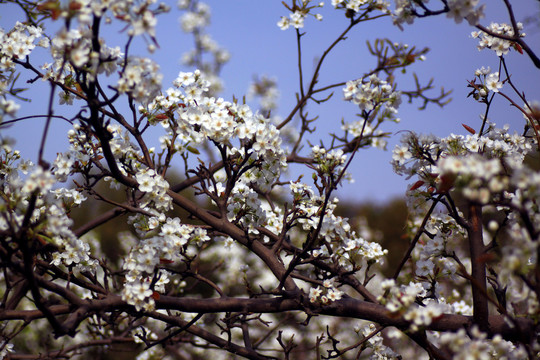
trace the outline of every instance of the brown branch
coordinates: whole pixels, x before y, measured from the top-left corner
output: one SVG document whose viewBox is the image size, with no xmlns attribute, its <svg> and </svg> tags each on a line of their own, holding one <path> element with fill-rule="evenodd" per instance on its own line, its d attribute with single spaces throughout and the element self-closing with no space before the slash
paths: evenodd
<svg viewBox="0 0 540 360">
<path fill-rule="evenodd" d="M 471 284 L 473 299 L 473 315 L 474 321 L 479 327 L 482 332 L 489 332 L 489 327 L 488 318 L 489 314 L 488 307 L 488 300 L 485 294 L 487 290 L 486 271 L 485 265 L 482 259 L 484 254 L 482 219 L 482 208 L 480 204 L 469 203 L 468 225 L 467 228 L 472 270 L 471 275 L 475 281 Z"/>
<path fill-rule="evenodd" d="M 193 176 L 177 184 L 173 185 L 170 187 L 171 191 L 178 193 L 179 192 L 201 181 L 201 178 L 198 176 Z M 221 161 L 207 169 L 209 173 L 209 174 L 213 174 L 224 167 L 224 163 Z"/>
<path fill-rule="evenodd" d="M 279 313 L 308 310 L 316 314 L 367 320 L 377 323 L 383 326 L 394 326 L 406 332 L 409 328 L 410 322 L 387 310 L 385 306 L 365 301 L 345 297 L 326 306 L 321 306 L 309 303 L 308 299 L 264 298 L 214 298 L 206 299 L 185 297 L 181 298 L 163 295 L 155 300 L 157 309 L 170 310 L 193 313 L 212 313 L 231 312 L 254 313 Z M 495 315 L 488 317 L 491 334 L 501 334 L 506 340 L 528 343 L 535 326 L 533 320 L 519 317 L 512 326 L 507 323 L 504 316 Z M 434 319 L 430 325 L 426 326 L 426 330 L 444 332 L 455 331 L 472 326 L 475 321 L 469 316 L 450 314 L 444 314 Z M 105 298 L 86 301 L 87 316 L 94 312 L 100 312 L 131 311 L 132 307 L 128 305 L 118 295 L 110 295 Z M 29 321 L 44 317 L 43 313 L 38 310 L 22 311 L 18 310 L 0 311 L 0 320 L 10 320 L 19 319 Z M 55 305 L 48 308 L 50 312 L 56 315 L 68 313 L 74 309 L 67 305 Z M 173 317 L 160 318 L 169 324 Z M 154 313 L 150 313 L 149 316 L 156 318 Z M 187 331 L 200 336 L 190 331 L 191 327 Z M 187 322 L 183 323 L 183 327 Z"/>
<path fill-rule="evenodd" d="M 316 314 L 361 319 L 375 322 L 383 326 L 394 326 L 402 330 L 408 330 L 410 323 L 399 316 L 389 311 L 382 305 L 351 298 L 343 298 L 324 307 L 309 303 L 305 298 L 302 303 L 297 299 L 275 298 L 214 298 L 210 299 L 180 298 L 163 295 L 156 302 L 156 307 L 160 309 L 175 310 L 183 312 L 200 313 L 236 312 L 253 313 L 279 313 L 291 311 L 305 311 L 306 308 Z M 504 316 L 496 315 L 488 317 L 489 326 L 493 334 L 500 334 L 507 340 L 518 340 L 528 343 L 534 327 L 534 320 L 522 318 L 516 319 L 516 326 L 513 327 L 507 323 Z M 434 319 L 431 324 L 427 326 L 426 330 L 445 332 L 452 331 L 470 327 L 474 322 L 470 316 L 451 314 L 444 314 Z"/>
<path fill-rule="evenodd" d="M 97 217 L 86 223 L 73 231 L 76 236 L 80 237 L 99 226 L 106 223 L 111 220 L 117 217 L 126 213 L 125 209 L 121 207 L 117 207 L 103 213 Z"/>
<path fill-rule="evenodd" d="M 37 319 L 41 319 L 45 317 L 44 313 L 39 310 L 0 310 L 0 321 L 13 320 L 22 320 L 26 322 L 30 322 Z M 69 314 L 72 310 L 71 305 L 52 305 L 48 307 L 50 314 L 56 315 Z"/>
<path fill-rule="evenodd" d="M 151 312 L 149 317 L 183 328 L 187 332 L 199 337 L 223 349 L 246 358 L 256 360 L 263 360 L 274 359 L 274 358 L 265 356 L 258 353 L 255 350 L 240 346 L 213 334 L 195 325 L 188 326 L 190 322 L 183 320 L 177 316 L 171 316 L 156 312 Z"/>
<path fill-rule="evenodd" d="M 99 346 L 104 346 L 102 347 L 110 346 L 115 344 L 130 343 L 134 343 L 134 339 L 130 337 L 109 337 L 105 339 L 91 340 L 75 345 L 63 348 L 61 350 L 57 350 L 51 351 L 45 354 L 32 355 L 30 354 L 22 354 L 16 353 L 12 354 L 8 354 L 7 359 L 22 359 L 20 360 L 45 359 L 69 358 L 68 354 L 82 349 Z"/>
<path fill-rule="evenodd" d="M 430 357 L 430 359 L 443 360 L 451 360 L 452 358 L 451 354 L 449 354 L 447 350 L 442 350 L 437 347 L 428 341 L 425 331 L 416 333 L 408 334 L 411 339 L 424 349 L 426 350 Z"/>
<path fill-rule="evenodd" d="M 323 63 L 326 57 L 331 51 L 339 42 L 344 40 L 346 35 L 352 28 L 358 22 L 352 22 L 325 51 L 321 57 L 318 62 L 309 86 L 307 91 L 304 96 L 300 98 L 295 106 L 288 116 L 277 126 L 278 130 L 282 128 L 292 120 L 297 111 L 303 107 L 306 103 L 309 98 L 313 95 L 313 91 L 318 79 L 320 70 Z"/>
<path fill-rule="evenodd" d="M 57 278 L 65 280 L 65 281 L 98 294 L 107 294 L 107 291 L 102 287 L 95 283 L 91 283 L 87 282 L 72 274 L 68 274 L 61 270 L 61 269 L 42 260 L 37 260 L 36 263 L 43 271 L 47 270 Z M 49 282 L 40 275 L 39 280 L 41 282 Z"/>
<path fill-rule="evenodd" d="M 4 296 L 6 300 L 3 305 L 5 309 L 10 310 L 16 309 L 19 303 L 27 293 L 29 289 L 29 281 L 21 275 L 19 279 L 17 279 L 15 284 L 10 289 L 5 292 Z"/>
</svg>

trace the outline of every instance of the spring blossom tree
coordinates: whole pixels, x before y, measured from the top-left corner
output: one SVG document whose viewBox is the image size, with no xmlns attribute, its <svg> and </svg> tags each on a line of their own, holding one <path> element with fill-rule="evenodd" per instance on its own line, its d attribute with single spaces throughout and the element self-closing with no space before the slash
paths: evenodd
<svg viewBox="0 0 540 360">
<path fill-rule="evenodd" d="M 517 51 L 540 68 L 540 60 L 527 43 L 522 25 L 516 21 L 510 0 L 504 0 L 509 22 L 484 24 L 484 6 L 477 0 L 333 0 L 328 4 L 307 0 L 286 0 L 276 27 L 296 37 L 300 56 L 303 37 L 309 35 L 310 22 L 325 21 L 318 11 L 325 5 L 343 14 L 343 31 L 324 51 L 310 77 L 298 62 L 299 86 L 294 107 L 282 117 L 276 116 L 278 82 L 265 76 L 255 80 L 247 94 L 261 101 L 258 110 L 239 99 L 218 97 L 223 87 L 218 74 L 231 55 L 206 33 L 210 20 L 210 6 L 196 0 L 178 0 L 182 30 L 193 35 L 196 47 L 182 58 L 191 71 L 180 72 L 175 79 L 164 79 L 155 60 L 131 54 L 132 40 L 143 37 L 151 54 L 159 43 L 155 28 L 161 14 L 173 10 L 152 0 L 13 1 L 27 14 L 13 28 L 0 30 L 0 127 L 15 126 L 26 120 L 16 115 L 24 94 L 15 81 L 44 82 L 50 87 L 48 108 L 34 111 L 46 126 L 36 159 L 22 159 L 16 143 L 2 136 L 0 150 L 0 359 L 91 358 L 116 348 L 131 349 L 138 359 L 313 359 L 537 359 L 540 355 L 539 331 L 540 265 L 540 174 L 533 158 L 540 148 L 540 107 L 514 84 L 506 54 Z M 425 109 L 446 104 L 448 93 L 431 95 L 431 83 L 403 89 L 398 82 L 407 66 L 422 60 L 428 51 L 381 38 L 367 45 L 376 65 L 341 82 L 323 84 L 318 80 L 327 55 L 357 27 L 387 16 L 401 29 L 425 17 L 446 15 L 457 23 L 468 21 L 479 49 L 492 52 L 498 68 L 471 69 L 470 99 L 486 106 L 479 124 L 464 124 L 465 133 L 440 137 L 412 132 L 402 133 L 401 143 L 393 150 L 393 170 L 413 181 L 406 191 L 409 215 L 402 239 L 410 245 L 389 275 L 380 271 L 388 252 L 378 242 L 377 234 L 363 221 L 359 227 L 337 213 L 336 188 L 351 177 L 347 170 L 356 154 L 369 147 L 384 148 L 402 100 L 417 102 Z M 344 120 L 339 131 L 314 146 L 306 140 L 319 120 L 306 111 L 323 105 L 334 89 L 359 112 L 355 119 Z M 523 124 L 523 132 L 515 133 L 488 120 L 492 101 L 508 101 Z M 50 160 L 44 153 L 52 121 L 69 121 L 69 147 Z M 101 248 L 100 226 L 122 218 L 131 230 L 117 233 L 119 259 L 108 258 Z M 80 223 L 73 220 L 76 209 L 95 202 L 109 204 L 109 209 Z M 120 24 L 123 47 L 109 47 L 106 36 L 109 23 Z M 286 169 L 300 166 L 305 177 L 291 178 Z M 37 46 L 48 50 L 48 63 L 33 53 Z M 150 136 L 159 132 L 159 146 L 149 146 Z M 54 112 L 58 106 L 67 108 L 71 118 Z"/>
</svg>

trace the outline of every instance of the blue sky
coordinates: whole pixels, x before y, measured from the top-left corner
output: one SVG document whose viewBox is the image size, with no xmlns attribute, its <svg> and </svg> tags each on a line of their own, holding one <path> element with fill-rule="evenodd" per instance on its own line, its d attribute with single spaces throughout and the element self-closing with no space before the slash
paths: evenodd
<svg viewBox="0 0 540 360">
<path fill-rule="evenodd" d="M 424 83 L 433 77 L 437 95 L 440 86 L 453 90 L 453 101 L 443 109 L 432 106 L 423 111 L 418 110 L 419 103 L 403 104 L 399 110 L 400 124 L 389 123 L 382 129 L 394 134 L 389 140 L 388 151 L 374 149 L 359 152 L 352 163 L 351 170 L 356 183 L 346 185 L 338 191 L 344 198 L 380 201 L 404 194 L 408 181 L 393 173 L 390 163 L 392 149 L 399 140 L 401 131 L 408 130 L 446 136 L 451 133 L 468 134 L 461 124 L 465 123 L 478 130 L 480 124 L 479 115 L 485 108 L 468 96 L 467 80 L 472 80 L 476 69 L 486 65 L 496 70 L 499 61 L 492 50 L 476 50 L 477 41 L 469 36 L 473 29 L 465 22 L 458 25 L 443 16 L 419 19 L 402 31 L 392 25 L 389 17 L 358 25 L 329 57 L 321 71 L 320 85 L 356 79 L 375 65 L 374 58 L 367 53 L 366 40 L 385 38 L 420 48 L 430 47 L 426 61 L 415 64 L 397 83 L 410 90 L 413 70 Z M 280 16 L 289 14 L 279 0 L 206 0 L 212 10 L 211 36 L 223 47 L 229 50 L 232 56 L 222 71 L 225 87 L 222 97 L 229 100 L 234 96 L 242 98 L 254 76 L 264 74 L 277 79 L 281 95 L 276 115 L 286 116 L 295 105 L 295 94 L 298 90 L 296 38 L 293 28 L 283 32 L 276 25 Z M 173 4 L 171 13 L 158 17 L 157 37 L 161 47 L 151 57 L 159 63 L 164 76 L 163 87 L 168 88 L 179 71 L 190 71 L 180 63 L 181 54 L 193 48 L 193 40 L 181 32 L 178 20 L 180 13 Z M 348 21 L 341 11 L 335 11 L 327 0 L 325 7 L 320 11 L 324 19 L 321 23 L 311 17 L 306 20 L 303 41 L 303 63 L 306 74 L 312 74 L 314 62 L 346 26 Z M 331 101 L 322 105 L 310 104 L 308 108 L 310 114 L 320 116 L 313 141 L 330 132 L 340 132 L 341 120 L 354 121 L 356 110 L 353 104 L 342 101 L 341 90 L 337 90 Z M 531 99 L 540 100 L 540 73 L 526 56 L 511 51 L 507 58 L 514 83 Z M 35 161 L 43 124 L 43 120 L 28 120 L 1 132 L 17 139 L 17 146 L 25 156 Z M 523 117 L 499 96 L 492 108 L 490 119 L 501 126 L 507 123 L 519 132 L 523 127 Z M 23 104 L 18 115 L 23 116 L 38 112 L 45 113 L 48 88 L 44 83 L 26 95 L 34 98 L 31 104 Z M 65 134 L 70 127 L 63 123 L 55 123 L 47 145 L 48 158 L 52 160 L 57 152 L 66 149 Z M 486 17 L 480 22 L 486 26 L 491 22 L 509 22 L 502 1 L 486 1 Z M 516 0 L 513 5 L 518 21 L 540 11 L 537 0 Z M 0 26 L 8 30 L 21 15 L 15 8 L 1 4 Z M 540 54 L 540 27 L 525 28 L 528 44 Z M 112 32 L 103 35 L 111 38 L 110 45 L 122 45 L 122 37 Z M 28 75 L 22 73 L 21 84 L 28 79 Z M 144 46 L 140 46 L 138 51 L 144 55 Z"/>
</svg>

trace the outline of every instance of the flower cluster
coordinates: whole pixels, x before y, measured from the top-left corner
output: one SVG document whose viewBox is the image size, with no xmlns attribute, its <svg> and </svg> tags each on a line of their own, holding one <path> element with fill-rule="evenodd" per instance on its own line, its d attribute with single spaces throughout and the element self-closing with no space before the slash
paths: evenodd
<svg viewBox="0 0 540 360">
<path fill-rule="evenodd" d="M 454 354 L 453 358 L 458 360 L 473 359 L 501 359 L 516 360 L 528 358 L 527 351 L 521 346 L 515 346 L 512 342 L 504 340 L 500 335 L 496 335 L 489 339 L 486 334 L 479 331 L 477 327 L 474 327 L 470 333 L 461 328 L 457 333 L 449 333 L 440 335 L 439 341 L 440 345 L 449 348 Z"/>
<path fill-rule="evenodd" d="M 181 26 L 183 31 L 189 33 L 199 30 L 210 25 L 210 21 L 211 15 L 210 8 L 207 4 L 200 2 L 194 2 L 190 0 L 185 1 L 181 1 L 178 3 L 178 7 L 183 10 L 194 6 L 194 10 L 184 13 L 180 19 Z"/>
<path fill-rule="evenodd" d="M 459 24 L 465 19 L 473 26 L 477 24 L 479 20 L 484 17 L 484 11 L 485 5 L 478 6 L 479 0 L 449 0 L 447 5 L 449 9 L 447 13 L 447 18 L 453 18 L 455 22 Z"/>
<path fill-rule="evenodd" d="M 81 30 L 77 29 L 70 29 L 72 30 L 62 29 L 58 36 L 53 39 L 51 49 L 52 53 L 55 58 L 62 58 L 65 54 L 75 68 L 80 68 L 87 64 L 90 59 L 90 55 L 92 47 L 91 42 L 92 34 L 90 29 Z"/>
<path fill-rule="evenodd" d="M 397 286 L 393 279 L 387 279 L 382 282 L 381 286 L 382 290 L 387 292 L 384 296 L 380 296 L 378 300 L 385 305 L 388 310 L 394 313 L 402 313 L 404 318 L 411 323 L 410 327 L 414 331 L 421 327 L 430 325 L 432 321 L 443 314 L 451 311 L 451 306 L 433 299 L 426 299 L 422 302 L 424 306 L 420 306 L 415 303 L 427 296 L 427 291 L 421 284 L 412 282 L 407 285 Z"/>
<path fill-rule="evenodd" d="M 139 185 L 138 190 L 145 193 L 140 206 L 145 207 L 149 207 L 164 212 L 172 208 L 172 200 L 168 194 L 167 196 L 167 191 L 169 188 L 169 183 L 153 170 L 151 169 L 143 169 L 136 174 L 135 177 Z"/>
<path fill-rule="evenodd" d="M 224 153 L 235 166 L 239 166 L 238 171 L 242 168 L 241 175 L 236 181 L 227 198 L 228 219 L 241 225 L 253 233 L 257 233 L 256 227 L 266 222 L 266 215 L 258 195 L 253 188 L 267 192 L 286 165 L 284 154 L 280 146 L 281 139 L 275 126 L 259 114 L 254 114 L 247 105 L 240 105 L 211 97 L 206 97 L 205 93 L 211 84 L 199 70 L 192 73 L 181 72 L 174 82 L 175 87 L 166 91 L 167 95 L 159 95 L 145 108 L 140 109 L 154 122 L 160 122 L 168 134 L 160 139 L 164 151 L 169 149 L 183 153 L 187 149 L 192 149 L 208 141 L 226 149 Z M 216 176 L 209 190 L 218 198 L 225 196 L 226 190 L 223 184 L 227 180 Z M 166 110 L 170 114 L 165 116 L 159 112 Z M 169 112 L 174 109 L 174 113 Z"/>
<path fill-rule="evenodd" d="M 446 13 L 448 18 L 453 18 L 455 22 L 459 24 L 465 19 L 473 26 L 477 24 L 479 20 L 484 17 L 484 5 L 478 6 L 479 0 L 449 0 L 446 4 Z M 395 10 L 392 15 L 394 24 L 401 28 L 403 23 L 412 24 L 415 18 L 429 12 L 427 5 L 429 0 L 396 0 Z"/>
<path fill-rule="evenodd" d="M 282 30 L 286 30 L 292 25 L 295 29 L 299 29 L 304 27 L 304 24 L 305 14 L 298 10 L 290 14 L 290 18 L 288 18 L 284 16 L 282 16 L 280 20 L 277 24 L 280 29 Z"/>
<path fill-rule="evenodd" d="M 11 59 L 23 59 L 31 53 L 36 46 L 36 41 L 39 41 L 39 46 L 47 46 L 47 40 L 42 39 L 43 30 L 39 27 L 24 24 L 17 22 L 12 30 L 6 33 L 3 29 L 0 29 L 0 69 L 4 70 L 12 68 L 14 65 Z"/>
<path fill-rule="evenodd" d="M 455 279 L 458 265 L 444 255 L 452 252 L 457 253 L 461 253 L 461 244 L 466 235 L 464 229 L 456 223 L 454 219 L 446 214 L 433 214 L 425 227 L 426 232 L 431 236 L 424 235 L 420 238 L 420 242 L 415 248 L 413 256 L 416 260 L 415 269 L 415 274 L 419 280 L 424 281 L 430 284 L 435 280 L 440 281 L 449 278 Z M 411 227 L 412 232 L 417 232 L 420 224 L 414 221 Z M 425 285 L 428 288 L 432 285 Z"/>
<path fill-rule="evenodd" d="M 385 149 L 387 142 L 383 139 L 386 135 L 378 128 L 381 123 L 388 121 L 399 122 L 400 120 L 396 116 L 398 108 L 401 102 L 401 93 L 394 90 L 390 84 L 373 74 L 365 81 L 361 79 L 348 81 L 343 89 L 344 97 L 345 101 L 349 101 L 359 106 L 362 111 L 361 115 L 361 119 L 350 123 L 343 122 L 342 129 L 346 132 L 346 136 L 350 134 L 355 138 L 363 140 L 357 146 L 359 147 L 370 145 L 377 148 Z M 407 45 L 393 44 L 400 49 L 406 49 Z"/>
<path fill-rule="evenodd" d="M 227 204 L 227 216 L 229 220 L 242 225 L 244 228 L 249 229 L 251 233 L 259 233 L 255 228 L 265 222 L 266 218 L 266 213 L 261 206 L 261 203 L 256 192 L 244 183 L 240 182 L 235 186 Z"/>
<path fill-rule="evenodd" d="M 297 29 L 303 28 L 306 16 L 310 15 L 314 16 L 317 20 L 321 21 L 323 17 L 321 14 L 313 14 L 310 12 L 314 9 L 324 7 L 324 2 L 320 2 L 315 5 L 311 5 L 311 0 L 302 0 L 299 8 L 295 7 L 291 8 L 286 5 L 286 6 L 291 12 L 288 18 L 283 15 L 277 25 L 281 30 L 286 30 L 291 26 Z"/>
<path fill-rule="evenodd" d="M 8 115 L 13 117 L 19 109 L 20 105 L 15 102 L 16 101 L 9 99 L 5 99 L 1 94 L 0 96 L 0 123 L 1 123 L 4 116 Z M 5 93 L 5 89 L 0 84 L 0 94 Z"/>
<path fill-rule="evenodd" d="M 10 229 L 16 233 L 21 231 L 26 213 L 30 211 L 30 223 L 27 227 L 40 242 L 53 244 L 60 250 L 54 253 L 52 260 L 48 259 L 53 265 L 64 265 L 76 270 L 94 272 L 98 262 L 90 257 L 89 246 L 86 242 L 76 237 L 70 229 L 73 222 L 66 213 L 64 206 L 68 202 L 71 208 L 81 203 L 83 198 L 79 192 L 73 189 L 68 191 L 53 190 L 56 180 L 52 172 L 26 161 L 20 161 L 20 156 L 17 151 L 13 151 L 9 145 L 3 144 L 0 150 L 0 207 L 4 216 L 0 217 L 0 230 L 6 230 Z M 8 236 L 7 243 L 16 241 Z M 27 175 L 23 177 L 19 172 Z"/>
<path fill-rule="evenodd" d="M 137 101 L 143 104 L 149 102 L 157 96 L 161 90 L 161 86 L 162 76 L 159 72 L 159 66 L 151 60 L 147 58 L 132 57 L 127 60 L 127 64 L 119 79 L 116 87 L 119 93 L 127 93 Z"/>
<path fill-rule="evenodd" d="M 312 153 L 313 159 L 319 174 L 331 175 L 335 174 L 339 175 L 344 169 L 344 165 L 346 161 L 346 156 L 341 149 L 327 151 L 324 147 L 314 146 L 312 149 Z"/>
<path fill-rule="evenodd" d="M 68 151 L 57 156 L 53 170 L 55 175 L 59 181 L 65 181 L 68 175 L 82 169 L 89 169 L 93 163 L 100 160 L 103 156 L 103 150 L 95 136 L 92 136 L 92 130 L 84 123 L 74 124 L 72 129 L 68 130 L 68 139 L 70 146 Z M 138 164 L 143 158 L 137 146 L 132 142 L 130 137 L 126 130 L 117 124 L 109 124 L 105 130 L 109 133 L 109 146 L 116 161 L 119 169 L 124 175 L 133 174 L 142 166 Z M 105 176 L 105 181 L 110 181 L 110 187 L 117 189 L 120 187 L 120 183 L 116 180 L 109 176 Z M 136 169 L 132 169 L 134 164 L 137 164 Z"/>
<path fill-rule="evenodd" d="M 124 286 L 122 290 L 122 298 L 129 304 L 135 306 L 137 311 L 144 310 L 148 311 L 153 309 L 155 304 L 155 293 L 164 293 L 166 285 L 170 282 L 171 273 L 159 266 L 163 264 L 171 264 L 190 254 L 195 253 L 202 244 L 210 240 L 205 230 L 201 228 L 182 224 L 179 218 L 168 218 L 163 215 L 149 218 L 141 215 L 137 215 L 129 219 L 135 226 L 140 236 L 145 238 L 131 250 L 125 261 L 123 267 L 127 272 Z M 179 285 L 177 291 L 181 290 Z"/>
<path fill-rule="evenodd" d="M 476 79 L 470 82 L 469 83 L 469 87 L 474 88 L 469 95 L 470 96 L 472 95 L 475 99 L 481 102 L 486 102 L 489 91 L 496 93 L 502 88 L 503 84 L 500 80 L 500 76 L 498 72 L 491 73 L 490 67 L 483 67 L 476 70 L 475 73 Z M 479 84 L 475 83 L 477 78 L 480 82 Z"/>
<path fill-rule="evenodd" d="M 415 9 L 414 2 L 407 0 L 395 0 L 395 8 L 392 14 L 393 23 L 401 29 L 403 29 L 402 24 L 404 23 L 408 24 L 412 24 L 414 21 L 416 13 Z M 419 2 L 424 3 L 428 1 L 421 1 Z"/>
<path fill-rule="evenodd" d="M 174 84 L 176 88 L 167 91 L 168 96 L 157 96 L 145 111 L 155 111 L 165 109 L 176 108 L 177 119 L 167 119 L 160 121 L 171 137 L 177 138 L 181 143 L 180 148 L 185 148 L 190 144 L 197 145 L 210 141 L 227 149 L 226 153 L 235 163 L 245 167 L 241 180 L 247 185 L 255 182 L 261 190 L 267 190 L 286 166 L 285 154 L 281 146 L 282 141 L 276 127 L 260 114 L 253 113 L 247 105 L 240 105 L 204 95 L 210 84 L 199 70 L 192 73 L 180 73 Z M 162 143 L 167 146 L 171 142 L 163 138 Z"/>
<path fill-rule="evenodd" d="M 378 331 L 374 323 L 369 323 L 368 325 L 361 327 L 357 324 L 354 328 L 354 331 L 360 336 L 364 339 L 370 337 L 365 344 L 365 346 L 372 349 L 373 355 L 369 358 L 374 359 L 398 359 L 402 356 L 395 352 L 389 347 L 383 344 L 384 338 Z M 377 332 L 375 336 L 373 332 Z"/>
<path fill-rule="evenodd" d="M 74 4 L 64 4 L 60 3 L 54 4 L 47 3 L 42 6 L 52 12 L 54 17 L 60 15 L 68 19 L 72 22 L 77 21 L 80 25 L 79 29 L 86 29 L 92 27 L 92 21 L 94 17 L 104 18 L 107 22 L 111 21 L 110 17 L 114 18 L 118 21 L 124 22 L 129 36 L 148 35 L 153 41 L 148 43 L 148 50 L 152 52 L 155 48 L 155 28 L 157 24 L 157 14 L 168 12 L 171 9 L 165 3 L 161 3 L 154 8 L 155 0 L 149 0 L 107 1 L 94 1 L 82 0 Z"/>
<path fill-rule="evenodd" d="M 323 282 L 322 287 L 318 286 L 315 288 L 310 288 L 309 293 L 309 299 L 311 303 L 320 303 L 324 305 L 337 300 L 341 299 L 344 293 L 335 287 L 332 281 L 327 280 Z"/>
<path fill-rule="evenodd" d="M 482 31 L 475 31 L 471 33 L 473 38 L 479 38 L 478 50 L 482 50 L 486 48 L 493 50 L 499 57 L 505 55 L 509 52 L 510 48 L 514 47 L 517 51 L 522 52 L 521 47 L 517 44 L 515 42 L 497 37 Z M 487 28 L 491 33 L 508 37 L 516 37 L 514 36 L 524 37 L 525 33 L 521 32 L 523 28 L 523 24 L 518 21 L 516 30 L 510 24 L 505 24 L 491 23 Z M 514 34 L 517 30 L 518 35 Z"/>
<path fill-rule="evenodd" d="M 504 172 L 500 159 L 497 158 L 489 159 L 479 155 L 473 155 L 471 156 L 450 156 L 443 158 L 438 162 L 438 166 L 440 173 L 440 188 L 446 188 L 449 186 L 466 186 L 463 190 L 463 195 L 470 200 L 483 204 L 485 204 L 492 199 L 492 195 L 503 191 L 508 188 L 509 180 Z"/>
<path fill-rule="evenodd" d="M 45 72 L 42 80 L 53 79 L 62 83 L 78 92 L 81 87 L 74 81 L 75 75 L 74 69 L 84 69 L 87 73 L 87 80 L 92 81 L 98 74 L 105 73 L 107 76 L 113 74 L 123 62 L 123 54 L 118 46 L 113 48 L 107 46 L 102 38 L 99 41 L 99 47 L 97 50 L 92 44 L 93 35 L 90 28 L 82 22 L 79 27 L 71 29 L 63 28 L 58 32 L 57 36 L 52 39 L 50 49 L 51 54 L 54 60 L 52 64 L 46 63 L 41 66 Z M 65 92 L 63 103 L 72 104 L 71 94 L 69 92 Z"/>
<path fill-rule="evenodd" d="M 70 146 L 69 151 L 57 158 L 57 163 L 56 167 L 60 177 L 67 175 L 67 169 L 65 168 L 65 164 L 77 165 L 78 166 L 85 167 L 90 165 L 91 159 L 99 157 L 102 152 L 95 137 L 91 136 L 85 127 L 79 124 L 74 124 L 72 129 L 69 130 L 67 135 Z"/>
<path fill-rule="evenodd" d="M 290 216 L 297 216 L 296 221 L 304 231 L 311 231 L 317 229 L 322 216 L 322 222 L 319 234 L 321 244 L 328 245 L 319 247 L 311 252 L 315 257 L 330 258 L 333 263 L 337 263 L 348 270 L 357 269 L 368 263 L 381 262 L 387 251 L 381 247 L 379 243 L 375 242 L 371 233 L 366 231 L 367 225 L 359 236 L 352 228 L 347 219 L 334 214 L 338 201 L 337 197 L 327 204 L 323 217 L 322 215 L 323 198 L 314 194 L 313 190 L 305 184 L 297 182 L 291 182 L 289 186 L 293 195 L 295 205 L 298 210 L 296 214 Z"/>
<path fill-rule="evenodd" d="M 386 149 L 387 141 L 383 138 L 388 135 L 381 130 L 375 128 L 379 125 L 372 126 L 369 121 L 362 119 L 353 122 L 347 123 L 344 122 L 341 128 L 348 134 L 352 135 L 355 138 L 362 138 L 364 141 L 360 145 L 366 143 L 376 148 L 381 149 Z M 395 119 L 396 123 L 400 119 Z"/>
<path fill-rule="evenodd" d="M 384 296 L 380 296 L 378 300 L 385 305 L 388 310 L 392 312 L 396 312 L 405 310 L 415 303 L 417 297 L 421 296 L 426 294 L 426 290 L 418 283 L 414 283 L 412 282 L 407 285 L 398 286 L 394 279 L 386 279 L 381 284 L 381 290 L 384 292 L 388 292 L 388 294 Z"/>
<path fill-rule="evenodd" d="M 393 90 L 392 86 L 385 81 L 373 74 L 365 81 L 362 79 L 348 81 L 343 89 L 344 99 L 358 105 L 361 110 L 366 112 L 377 110 L 382 107 L 386 110 L 392 113 L 396 113 L 398 108 L 401 103 L 401 93 Z"/>
<path fill-rule="evenodd" d="M 537 245 L 530 235 L 538 230 L 536 225 L 540 219 L 537 203 L 540 198 L 540 189 L 537 185 L 539 174 L 524 163 L 525 156 L 532 151 L 532 140 L 518 134 L 510 134 L 507 127 L 499 129 L 487 121 L 487 129 L 484 135 L 452 135 L 444 139 L 411 133 L 402 138 L 403 145 L 395 147 L 393 164 L 398 173 L 421 178 L 411 188 L 408 193 L 412 213 L 422 208 L 421 204 L 435 192 L 445 194 L 458 190 L 467 201 L 483 206 L 485 213 L 495 217 L 484 232 L 485 243 L 496 240 L 505 256 L 499 264 L 491 266 L 501 287 L 512 287 L 522 291 L 515 291 L 508 300 L 524 309 L 538 309 L 538 302 L 535 296 L 531 296 L 531 290 L 520 281 L 524 275 L 531 272 L 536 262 Z M 416 261 L 415 273 L 430 296 L 442 303 L 444 299 L 439 293 L 443 284 L 443 277 L 456 278 L 458 263 L 451 256 L 461 258 L 461 263 L 468 269 L 471 265 L 459 245 L 466 236 L 466 230 L 457 225 L 455 218 L 464 216 L 456 209 L 452 217 L 442 214 L 432 215 L 424 230 L 430 236 L 422 236 L 414 254 Z M 531 225 L 529 231 L 525 231 L 520 223 L 522 217 L 529 219 Z M 451 309 L 459 314 L 465 311 L 462 304 Z M 503 223 L 497 218 L 504 212 Z M 421 218 L 416 218 L 416 224 L 421 223 Z M 468 301 L 462 295 L 461 301 Z"/>
<path fill-rule="evenodd" d="M 531 141 L 517 134 L 508 134 L 508 128 L 496 129 L 492 124 L 484 136 L 473 135 L 462 136 L 453 134 L 442 139 L 431 135 L 427 136 L 410 133 L 404 136 L 401 141 L 403 145 L 397 145 L 394 151 L 392 162 L 397 173 L 411 176 L 418 175 L 425 186 L 441 191 L 447 191 L 456 183 L 456 179 L 443 174 L 471 176 L 491 184 L 493 190 L 501 191 L 506 188 L 505 182 L 500 161 L 504 158 L 505 166 L 520 168 L 525 156 L 532 148 Z M 494 178 L 486 177 L 479 171 L 483 171 Z M 443 165 L 443 172 L 440 170 Z"/>
<path fill-rule="evenodd" d="M 14 95 L 12 88 L 15 77 L 14 78 L 15 66 L 14 59 L 21 60 L 28 56 L 37 45 L 46 47 L 48 43 L 46 38 L 42 37 L 43 30 L 39 27 L 24 24 L 17 22 L 13 29 L 7 32 L 0 28 L 0 124 L 5 115 L 14 116 L 20 106 L 13 100 L 5 98 L 10 91 Z"/>
<path fill-rule="evenodd" d="M 362 6 L 367 5 L 366 8 L 369 7 L 372 9 L 377 9 L 387 13 L 390 5 L 388 1 L 384 0 L 332 0 L 331 3 L 335 8 L 348 10 L 353 11 L 356 13 L 363 9 Z"/>
</svg>

